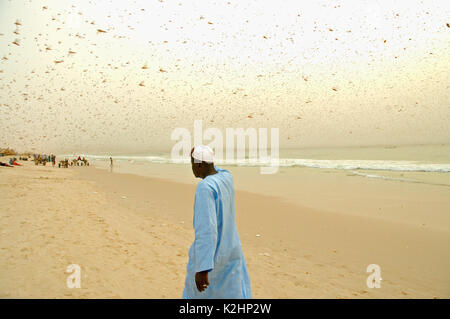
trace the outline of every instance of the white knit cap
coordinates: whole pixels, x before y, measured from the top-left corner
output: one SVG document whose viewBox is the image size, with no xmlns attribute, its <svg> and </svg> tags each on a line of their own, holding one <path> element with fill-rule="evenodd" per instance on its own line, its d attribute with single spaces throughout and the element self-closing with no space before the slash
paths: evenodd
<svg viewBox="0 0 450 319">
<path fill-rule="evenodd" d="M 214 153 L 212 149 L 208 146 L 203 145 L 195 146 L 192 156 L 195 160 L 201 161 L 209 163 L 213 163 L 214 161 Z"/>
</svg>

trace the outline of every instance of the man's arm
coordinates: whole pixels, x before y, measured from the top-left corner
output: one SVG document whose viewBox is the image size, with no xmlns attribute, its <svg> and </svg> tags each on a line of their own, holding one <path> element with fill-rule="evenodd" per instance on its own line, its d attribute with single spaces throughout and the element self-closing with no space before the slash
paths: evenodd
<svg viewBox="0 0 450 319">
<path fill-rule="evenodd" d="M 194 226 L 195 234 L 194 249 L 196 280 L 197 287 L 199 291 L 203 291 L 209 285 L 208 274 L 214 267 L 214 260 L 217 241 L 217 222 L 215 202 L 213 190 L 206 184 L 200 183 L 197 188 L 194 207 Z"/>
</svg>

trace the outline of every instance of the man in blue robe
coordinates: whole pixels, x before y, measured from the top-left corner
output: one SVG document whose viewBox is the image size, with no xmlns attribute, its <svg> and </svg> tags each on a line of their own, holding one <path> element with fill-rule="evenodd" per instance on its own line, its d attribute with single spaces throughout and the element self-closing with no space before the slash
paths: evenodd
<svg viewBox="0 0 450 319">
<path fill-rule="evenodd" d="M 193 225 L 195 232 L 195 239 L 189 250 L 189 260 L 187 266 L 187 272 L 183 294 L 183 298 L 187 299 L 202 298 L 252 298 L 249 275 L 247 268 L 235 222 L 234 187 L 232 175 L 228 170 L 219 168 L 214 165 L 213 152 L 209 147 L 201 145 L 191 149 L 191 163 L 194 176 L 203 179 L 198 183 L 195 196 Z"/>
</svg>

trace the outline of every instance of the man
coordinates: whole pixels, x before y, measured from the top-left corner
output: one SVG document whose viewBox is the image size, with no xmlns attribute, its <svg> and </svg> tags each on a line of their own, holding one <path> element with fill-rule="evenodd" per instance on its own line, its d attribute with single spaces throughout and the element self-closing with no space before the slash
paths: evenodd
<svg viewBox="0 0 450 319">
<path fill-rule="evenodd" d="M 218 168 L 214 165 L 213 152 L 209 147 L 201 145 L 191 149 L 191 166 L 195 177 L 203 179 L 198 183 L 195 196 L 193 225 L 195 232 L 195 240 L 189 250 L 189 261 L 187 265 L 187 272 L 183 294 L 184 299 L 199 298 L 252 298 L 248 272 L 235 222 L 234 187 L 232 175 L 228 170 Z"/>
</svg>

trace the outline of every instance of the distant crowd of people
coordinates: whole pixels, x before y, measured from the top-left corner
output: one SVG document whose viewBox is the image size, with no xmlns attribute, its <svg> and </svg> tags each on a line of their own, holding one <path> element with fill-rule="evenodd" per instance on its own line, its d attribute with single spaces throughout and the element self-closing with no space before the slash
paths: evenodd
<svg viewBox="0 0 450 319">
<path fill-rule="evenodd" d="M 84 157 L 81 158 L 79 155 L 78 158 L 75 158 L 69 161 L 69 159 L 65 158 L 65 159 L 60 161 L 58 165 L 58 167 L 61 167 L 68 168 L 70 164 L 70 166 L 89 166 L 89 161 Z"/>
<path fill-rule="evenodd" d="M 9 159 L 9 163 L 6 163 L 0 162 L 0 166 L 9 167 L 18 166 L 22 166 L 21 164 L 17 162 L 17 158 L 16 157 L 12 157 Z"/>
<path fill-rule="evenodd" d="M 89 166 L 89 161 L 84 157 L 78 156 L 78 157 L 70 160 L 67 158 L 59 161 L 58 166 L 60 168 L 62 167 L 67 168 L 70 166 Z M 56 164 L 56 155 L 52 154 L 48 155 L 49 154 L 33 154 L 33 159 L 36 166 L 40 164 L 44 166 L 48 163 L 52 163 L 53 168 Z M 10 167 L 17 166 L 22 166 L 22 164 L 18 163 L 18 159 L 15 157 L 11 157 L 8 163 L 0 162 L 0 166 Z M 19 159 L 21 161 L 26 161 L 31 160 L 31 155 L 26 155 L 24 156 L 20 156 Z"/>
<path fill-rule="evenodd" d="M 18 161 L 17 157 L 10 157 L 8 163 L 0 162 L 0 166 L 9 167 L 18 166 L 22 166 L 22 164 L 18 163 Z M 29 157 L 30 158 L 29 154 L 27 158 L 27 156 L 20 156 L 19 159 L 21 161 L 28 161 Z"/>
<path fill-rule="evenodd" d="M 47 163 L 51 162 L 53 167 L 56 163 L 56 156 L 52 154 L 53 155 L 41 154 L 33 154 L 35 165 L 37 165 L 41 164 L 45 166 Z"/>
</svg>

